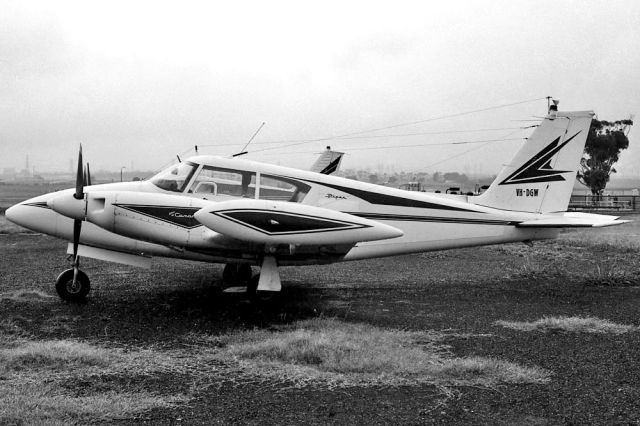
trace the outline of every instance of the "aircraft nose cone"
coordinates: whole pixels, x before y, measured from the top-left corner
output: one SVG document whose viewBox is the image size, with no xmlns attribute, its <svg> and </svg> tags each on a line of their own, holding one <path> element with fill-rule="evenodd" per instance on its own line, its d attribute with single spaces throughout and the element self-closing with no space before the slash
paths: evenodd
<svg viewBox="0 0 640 426">
<path fill-rule="evenodd" d="M 57 213 L 73 219 L 84 219 L 86 212 L 86 203 L 84 199 L 76 199 L 72 193 L 68 193 L 51 199 L 47 201 L 47 206 Z"/>
<path fill-rule="evenodd" d="M 11 222 L 22 227 L 30 229 L 34 218 L 34 212 L 37 212 L 39 209 L 27 203 L 29 202 L 24 202 L 15 205 L 7 209 L 4 214 L 7 219 Z"/>
<path fill-rule="evenodd" d="M 6 210 L 5 213 L 5 217 L 10 221 L 14 223 L 19 225 L 17 215 L 18 217 L 18 213 L 17 211 L 19 207 L 18 206 L 20 205 L 14 205 Z"/>
</svg>

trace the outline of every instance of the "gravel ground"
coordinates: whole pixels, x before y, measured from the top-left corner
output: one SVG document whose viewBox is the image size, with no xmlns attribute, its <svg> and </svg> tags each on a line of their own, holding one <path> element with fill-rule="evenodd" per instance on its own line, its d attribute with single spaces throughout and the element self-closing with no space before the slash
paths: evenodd
<svg viewBox="0 0 640 426">
<path fill-rule="evenodd" d="M 591 317 L 639 327 L 640 277 L 635 224 L 588 233 L 582 231 L 563 234 L 560 241 L 536 243 L 533 247 L 513 245 L 466 249 L 307 268 L 282 268 L 285 289 L 279 302 L 256 306 L 235 295 L 222 294 L 217 280 L 221 266 L 157 259 L 151 272 L 87 259 L 83 268 L 92 279 L 93 290 L 86 305 L 68 305 L 54 297 L 53 281 L 65 267 L 65 243 L 42 235 L 0 234 L 0 322 L 6 334 L 12 332 L 40 342 L 55 339 L 78 341 L 131 352 L 146 351 L 173 355 L 185 368 L 158 368 L 136 374 L 108 374 L 99 372 L 56 382 L 70 395 L 83 395 L 100 389 L 188 396 L 182 401 L 120 417 L 79 417 L 74 421 L 123 424 L 419 424 L 442 423 L 471 424 L 640 424 L 640 331 L 621 334 L 568 332 L 561 329 L 525 332 L 498 326 L 495 321 L 534 321 L 547 317 Z M 255 328 L 270 330 L 300 320 L 327 316 L 346 322 L 366 323 L 389 329 L 443 332 L 452 355 L 491 357 L 551 371 L 551 380 L 545 384 L 501 384 L 493 386 L 372 386 L 341 388 L 318 385 L 296 386 L 286 380 L 219 373 L 226 367 L 188 358 L 202 348 L 189 349 L 195 335 L 213 337 Z M 40 377 L 45 383 L 55 378 L 46 372 Z"/>
</svg>

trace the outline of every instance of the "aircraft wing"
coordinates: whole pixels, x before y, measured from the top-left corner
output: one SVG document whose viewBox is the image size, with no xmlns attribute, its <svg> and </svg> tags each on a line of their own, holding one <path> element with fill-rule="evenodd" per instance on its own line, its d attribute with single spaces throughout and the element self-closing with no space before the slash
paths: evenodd
<svg viewBox="0 0 640 426">
<path fill-rule="evenodd" d="M 354 244 L 360 242 L 400 237 L 404 233 L 396 228 L 379 222 L 324 208 L 287 202 L 247 199 L 240 199 L 216 203 L 201 209 L 194 214 L 194 218 L 203 225 L 219 234 L 242 241 L 261 244 L 329 245 L 338 244 Z"/>
<path fill-rule="evenodd" d="M 617 216 L 591 214 L 578 212 L 568 212 L 552 217 L 546 217 L 543 219 L 525 221 L 517 224 L 517 227 L 538 228 L 554 228 L 577 227 L 602 227 L 618 225 L 629 222 L 629 220 L 622 220 Z"/>
</svg>

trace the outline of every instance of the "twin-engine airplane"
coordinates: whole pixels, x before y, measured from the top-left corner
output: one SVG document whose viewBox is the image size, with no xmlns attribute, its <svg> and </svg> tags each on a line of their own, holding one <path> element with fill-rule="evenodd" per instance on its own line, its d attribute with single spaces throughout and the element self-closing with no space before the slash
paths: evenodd
<svg viewBox="0 0 640 426">
<path fill-rule="evenodd" d="M 147 181 L 84 186 L 81 153 L 76 188 L 39 196 L 16 205 L 6 211 L 6 217 L 18 225 L 70 241 L 72 268 L 60 273 L 55 287 L 62 300 L 82 301 L 90 290 L 89 278 L 79 268 L 80 256 L 149 267 L 152 256 L 225 263 L 222 280 L 230 286 L 246 285 L 248 293 L 280 291 L 279 266 L 321 264 L 472 246 L 555 238 L 563 227 L 596 227 L 614 225 L 626 222 L 613 216 L 566 212 L 593 112 L 559 112 L 552 106 L 548 114 L 509 164 L 505 166 L 486 192 L 478 196 L 410 192 L 313 172 L 233 158 L 197 156 L 163 171 Z M 260 274 L 252 277 L 252 266 L 260 266 Z"/>
</svg>

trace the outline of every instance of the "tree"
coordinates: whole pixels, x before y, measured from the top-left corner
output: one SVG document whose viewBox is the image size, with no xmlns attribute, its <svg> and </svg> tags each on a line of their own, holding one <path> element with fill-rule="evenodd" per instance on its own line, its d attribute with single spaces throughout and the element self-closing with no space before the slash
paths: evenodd
<svg viewBox="0 0 640 426">
<path fill-rule="evenodd" d="M 457 172 L 448 172 L 443 174 L 444 180 L 459 183 L 466 183 L 470 180 L 469 179 L 465 174 L 461 174 Z"/>
<path fill-rule="evenodd" d="M 610 178 L 611 173 L 617 173 L 613 165 L 618 161 L 621 151 L 628 148 L 629 142 L 627 135 L 630 128 L 633 124 L 632 119 L 622 120 L 611 122 L 603 120 L 602 121 L 593 118 L 587 139 L 583 156 L 580 163 L 580 169 L 577 175 L 579 182 L 590 188 L 592 194 L 600 196 L 604 190 Z"/>
</svg>

